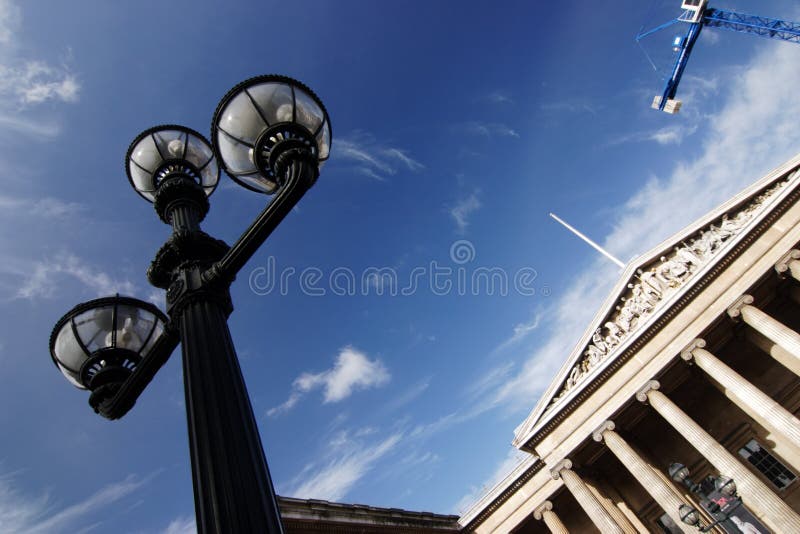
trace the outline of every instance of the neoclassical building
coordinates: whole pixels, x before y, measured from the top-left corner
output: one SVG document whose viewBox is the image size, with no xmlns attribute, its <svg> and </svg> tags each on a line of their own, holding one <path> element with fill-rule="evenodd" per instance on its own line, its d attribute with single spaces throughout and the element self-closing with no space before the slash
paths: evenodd
<svg viewBox="0 0 800 534">
<path fill-rule="evenodd" d="M 458 519 L 463 531 L 485 533 L 588 532 L 617 533 L 697 531 L 680 520 L 691 506 L 704 526 L 712 523 L 716 511 L 731 517 L 713 531 L 800 533 L 800 419 L 800 155 L 697 222 L 649 252 L 633 260 L 538 404 L 515 432 L 513 445 L 531 455 Z M 676 462 L 688 467 L 690 476 L 681 483 L 673 480 L 670 466 Z M 734 480 L 742 504 L 726 495 L 728 477 Z"/>
</svg>

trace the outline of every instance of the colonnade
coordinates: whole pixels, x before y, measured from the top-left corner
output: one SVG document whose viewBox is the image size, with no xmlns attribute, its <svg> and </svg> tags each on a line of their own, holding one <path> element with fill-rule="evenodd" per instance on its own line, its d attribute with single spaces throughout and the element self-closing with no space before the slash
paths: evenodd
<svg viewBox="0 0 800 534">
<path fill-rule="evenodd" d="M 729 451 L 662 392 L 658 381 L 649 379 L 635 395 L 637 400 L 646 404 L 698 451 L 718 472 L 734 479 L 743 502 L 753 514 L 774 532 L 800 532 L 800 516 L 738 458 Z M 800 420 L 707 349 L 704 339 L 696 339 L 679 354 L 681 358 L 699 368 L 728 399 L 770 433 L 770 439 L 780 444 L 783 459 L 800 474 Z M 673 485 L 617 431 L 613 421 L 604 421 L 592 434 L 593 440 L 603 443 L 679 528 L 687 534 L 696 530 L 681 521 L 678 510 L 682 504 L 692 505 L 681 491 Z M 726 312 L 730 318 L 744 323 L 749 330 L 747 338 L 793 373 L 800 375 L 800 334 L 780 322 L 755 306 L 753 296 L 742 294 Z M 597 488 L 589 485 L 568 457 L 549 467 L 551 476 L 564 482 L 565 487 L 599 530 L 604 533 L 623 534 L 636 531 L 621 513 L 613 513 Z M 534 517 L 544 522 L 551 532 L 562 534 L 568 531 L 551 502 L 547 499 L 534 510 Z M 800 282 L 800 251 L 792 250 L 775 268 L 780 274 L 788 273 Z"/>
</svg>

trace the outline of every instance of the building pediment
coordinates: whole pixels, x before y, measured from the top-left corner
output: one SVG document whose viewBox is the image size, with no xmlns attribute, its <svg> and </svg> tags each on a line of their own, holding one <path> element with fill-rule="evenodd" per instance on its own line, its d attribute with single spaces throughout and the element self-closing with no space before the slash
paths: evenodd
<svg viewBox="0 0 800 534">
<path fill-rule="evenodd" d="M 800 179 L 800 155 L 767 175 L 752 186 L 701 219 L 629 263 L 618 282 L 545 393 L 527 418 L 515 431 L 514 447 L 522 448 L 557 414 L 565 408 L 621 354 L 636 341 L 637 337 L 651 326 L 735 247 L 749 231 L 759 223 L 788 192 L 796 188 Z"/>
</svg>

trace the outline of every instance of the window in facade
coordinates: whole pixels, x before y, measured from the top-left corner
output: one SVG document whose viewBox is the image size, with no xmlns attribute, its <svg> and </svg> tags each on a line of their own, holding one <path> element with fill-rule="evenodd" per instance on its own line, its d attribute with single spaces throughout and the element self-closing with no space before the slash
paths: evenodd
<svg viewBox="0 0 800 534">
<path fill-rule="evenodd" d="M 788 486 L 796 479 L 796 475 L 791 471 L 765 448 L 754 439 L 750 439 L 738 452 L 738 454 L 759 470 L 776 488 L 782 489 Z"/>
</svg>

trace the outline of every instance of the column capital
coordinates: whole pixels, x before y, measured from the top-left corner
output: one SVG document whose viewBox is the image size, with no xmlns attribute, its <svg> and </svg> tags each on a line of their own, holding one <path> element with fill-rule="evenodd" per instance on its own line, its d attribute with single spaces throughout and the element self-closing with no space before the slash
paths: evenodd
<svg viewBox="0 0 800 534">
<path fill-rule="evenodd" d="M 606 420 L 593 431 L 592 435 L 593 439 L 597 442 L 603 442 L 603 433 L 608 430 L 613 431 L 615 428 L 615 424 L 611 420 Z"/>
<path fill-rule="evenodd" d="M 774 266 L 775 269 L 779 276 L 784 276 L 789 269 L 789 265 L 792 261 L 796 260 L 800 260 L 800 250 L 792 249 L 783 256 L 780 259 Z"/>
<path fill-rule="evenodd" d="M 680 357 L 686 361 L 690 361 L 693 357 L 692 352 L 696 349 L 701 349 L 706 347 L 706 341 L 700 338 L 696 338 L 687 345 L 680 353 Z"/>
<path fill-rule="evenodd" d="M 567 469 L 572 469 L 573 465 L 572 461 L 568 458 L 564 458 L 555 465 L 550 471 L 551 476 L 554 480 L 558 480 L 562 476 L 560 474 L 562 470 Z"/>
<path fill-rule="evenodd" d="M 639 390 L 637 392 L 635 396 L 637 400 L 645 404 L 648 400 L 647 393 L 653 390 L 658 390 L 660 387 L 660 383 L 655 380 L 650 380 Z"/>
<path fill-rule="evenodd" d="M 741 296 L 727 309 L 727 313 L 729 317 L 735 320 L 739 318 L 741 314 L 741 310 L 744 305 L 749 305 L 753 304 L 754 300 L 752 296 L 746 294 Z"/>
<path fill-rule="evenodd" d="M 547 500 L 540 505 L 536 508 L 535 507 L 533 514 L 536 520 L 542 520 L 543 513 L 547 511 L 552 511 L 553 506 L 551 501 Z"/>
</svg>

